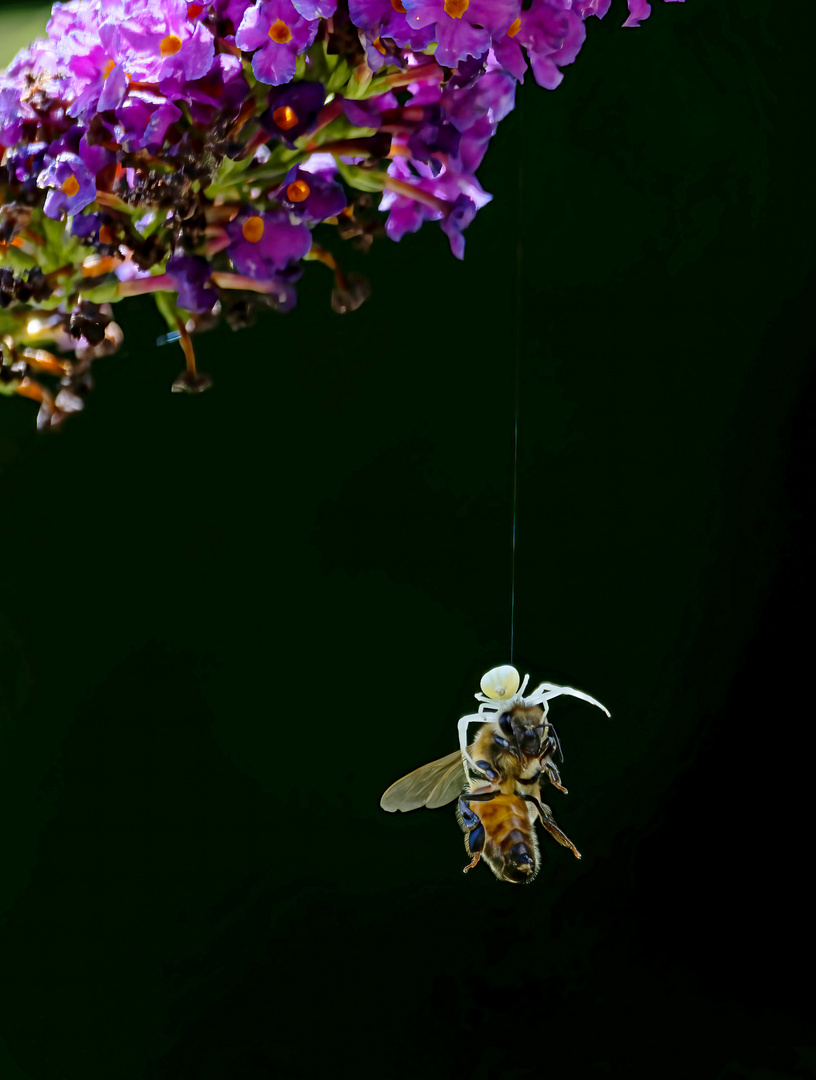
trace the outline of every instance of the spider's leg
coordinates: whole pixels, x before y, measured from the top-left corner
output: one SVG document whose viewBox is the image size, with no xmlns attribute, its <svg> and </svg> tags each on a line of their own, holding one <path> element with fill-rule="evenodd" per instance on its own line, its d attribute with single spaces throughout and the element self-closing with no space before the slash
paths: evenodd
<svg viewBox="0 0 816 1080">
<path fill-rule="evenodd" d="M 546 701 L 563 694 L 575 697 L 594 705 L 599 708 L 609 717 L 611 716 L 610 711 L 598 701 L 589 695 L 574 688 L 566 686 L 560 686 L 556 684 L 542 683 L 537 689 L 536 694 L 540 691 L 546 691 L 542 696 L 542 701 Z"/>
<path fill-rule="evenodd" d="M 468 772 L 467 763 L 471 765 L 475 771 L 481 774 L 483 772 L 476 763 L 470 756 L 467 750 L 467 728 L 470 723 L 484 723 L 485 717 L 480 714 L 471 714 L 463 717 L 458 721 L 458 728 L 460 749 L 465 767 L 466 776 Z"/>
</svg>

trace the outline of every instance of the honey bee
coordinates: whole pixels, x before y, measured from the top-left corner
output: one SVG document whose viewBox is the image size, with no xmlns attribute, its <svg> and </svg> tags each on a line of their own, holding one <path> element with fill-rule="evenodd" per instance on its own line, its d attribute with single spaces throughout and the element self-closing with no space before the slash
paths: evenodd
<svg viewBox="0 0 816 1080">
<path fill-rule="evenodd" d="M 458 820 L 465 834 L 465 847 L 472 860 L 466 871 L 474 867 L 482 857 L 499 879 L 512 882 L 532 881 L 539 868 L 539 855 L 535 827 L 537 821 L 560 843 L 581 858 L 576 848 L 558 827 L 548 806 L 541 799 L 541 781 L 545 777 L 556 789 L 567 793 L 553 756 L 564 759 L 559 738 L 548 718 L 548 700 L 563 693 L 579 697 L 610 713 L 592 697 L 571 688 L 543 682 L 527 699 L 523 696 L 529 677 L 520 686 L 517 669 L 507 665 L 490 670 L 481 680 L 482 694 L 474 695 L 482 703 L 478 713 L 462 717 L 459 722 L 460 750 L 419 768 L 396 782 L 382 795 L 381 806 L 388 811 L 409 811 L 424 805 L 431 809 L 445 805 L 458 797 Z M 471 722 L 482 722 L 473 744 L 467 747 L 465 733 Z"/>
<path fill-rule="evenodd" d="M 465 836 L 465 847 L 472 860 L 463 872 L 468 872 L 483 858 L 498 879 L 512 883 L 530 883 L 535 877 L 541 865 L 535 826 L 537 820 L 561 845 L 570 849 L 577 858 L 582 858 L 575 846 L 557 825 L 548 806 L 533 794 L 507 794 L 488 785 L 459 796 L 457 817 Z"/>
</svg>

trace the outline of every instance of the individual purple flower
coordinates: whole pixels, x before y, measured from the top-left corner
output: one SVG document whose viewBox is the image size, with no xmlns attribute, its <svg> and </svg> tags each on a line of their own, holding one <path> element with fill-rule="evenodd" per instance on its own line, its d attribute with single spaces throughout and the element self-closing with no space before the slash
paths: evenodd
<svg viewBox="0 0 816 1080">
<path fill-rule="evenodd" d="M 118 55 L 118 41 L 113 53 L 99 42 L 99 38 L 88 33 L 67 35 L 62 44 L 62 54 L 72 77 L 72 85 L 75 96 L 67 110 L 69 117 L 84 118 L 95 111 L 101 112 L 117 108 L 127 92 L 127 79 L 124 68 L 115 61 Z M 110 35 L 115 41 L 115 34 Z"/>
<path fill-rule="evenodd" d="M 489 51 L 477 57 L 467 57 L 459 62 L 456 70 L 452 72 L 447 84 L 447 89 L 452 90 L 466 89 L 476 84 L 486 71 L 490 54 Z"/>
<path fill-rule="evenodd" d="M 148 91 L 140 90 L 129 93 L 125 101 L 116 111 L 117 124 L 116 131 L 117 140 L 131 152 L 137 149 L 158 148 L 163 144 L 169 127 L 183 116 L 181 109 L 176 105 L 162 96 Z"/>
<path fill-rule="evenodd" d="M 592 15 L 600 19 L 608 12 L 612 0 L 573 0 L 572 9 L 581 19 L 585 19 Z"/>
<path fill-rule="evenodd" d="M 309 20 L 323 18 L 329 18 L 335 13 L 337 6 L 337 0 L 292 0 L 293 5 L 300 15 Z"/>
<path fill-rule="evenodd" d="M 164 36 L 159 44 L 160 52 L 163 58 L 159 74 L 159 84 L 161 88 L 167 80 L 194 81 L 205 77 L 212 67 L 215 55 L 214 40 L 212 33 L 204 24 L 196 22 L 192 33 L 185 37 L 180 34 L 171 33 Z"/>
<path fill-rule="evenodd" d="M 360 100 L 342 99 L 341 104 L 343 112 L 349 121 L 356 127 L 377 129 L 381 127 L 383 111 L 398 107 L 398 101 L 395 95 L 389 92 L 372 98 Z"/>
<path fill-rule="evenodd" d="M 212 5 L 216 15 L 220 18 L 229 20 L 236 30 L 239 26 L 246 12 L 253 4 L 254 0 L 213 0 Z"/>
<path fill-rule="evenodd" d="M 319 24 L 319 20 L 306 20 L 299 14 L 290 0 L 258 0 L 255 6 L 247 10 L 236 33 L 236 45 L 243 50 L 254 53 L 252 60 L 253 72 L 259 81 L 276 86 L 289 82 L 295 75 L 297 56 L 304 51 L 313 43 Z"/>
<path fill-rule="evenodd" d="M 188 17 L 186 0 L 163 0 L 159 3 L 142 0 L 118 0 L 107 19 L 103 14 L 98 37 L 110 56 L 121 55 L 128 74 L 136 81 L 158 82 L 160 87 L 165 80 L 193 80 L 203 77 L 211 68 L 214 57 L 214 41 L 212 33 L 202 22 Z"/>
<path fill-rule="evenodd" d="M 88 142 L 87 135 L 83 134 L 79 142 L 77 152 L 83 162 L 92 173 L 97 180 L 101 173 L 115 163 L 116 157 L 112 151 L 101 145 L 92 144 Z"/>
<path fill-rule="evenodd" d="M 487 115 L 479 119 L 461 135 L 458 152 L 455 156 L 455 164 L 464 171 L 474 173 L 483 159 L 490 141 L 496 130 L 496 124 L 492 122 Z"/>
<path fill-rule="evenodd" d="M 448 237 L 453 255 L 460 260 L 464 257 L 465 240 L 461 233 L 472 221 L 477 211 L 475 203 L 466 195 L 460 194 L 447 216 L 442 222 L 441 227 Z"/>
<path fill-rule="evenodd" d="M 649 18 L 651 11 L 651 5 L 645 0 L 628 0 L 628 5 L 630 14 L 626 21 L 622 24 L 625 27 L 638 27 L 640 21 Z M 667 2 L 678 2 L 678 0 L 667 0 Z M 679 2 L 684 2 L 684 0 L 679 0 Z"/>
<path fill-rule="evenodd" d="M 269 108 L 259 119 L 261 126 L 269 133 L 291 146 L 302 135 L 311 131 L 324 104 L 326 94 L 323 85 L 318 82 L 298 82 L 271 90 L 268 96 Z"/>
<path fill-rule="evenodd" d="M 23 183 L 34 180 L 42 172 L 49 147 L 49 143 L 41 142 L 22 144 L 6 151 L 4 162 L 4 168 L 8 171 L 9 177 Z"/>
<path fill-rule="evenodd" d="M 464 251 L 464 239 L 460 233 L 472 221 L 476 211 L 493 198 L 483 190 L 474 176 L 447 168 L 435 177 L 430 167 L 421 163 L 413 163 L 413 170 L 404 159 L 397 158 L 390 165 L 388 171 L 390 177 L 403 182 L 399 190 L 385 190 L 379 209 L 391 211 L 385 225 L 387 236 L 397 241 L 407 232 L 417 231 L 424 220 L 441 220 L 455 256 L 462 259 Z M 406 182 L 414 190 L 410 194 L 405 187 Z"/>
<path fill-rule="evenodd" d="M 352 22 L 358 29 L 371 32 L 372 36 L 389 38 L 402 48 L 410 48 L 416 52 L 422 52 L 433 40 L 433 24 L 418 28 L 409 23 L 407 9 L 400 0 L 349 0 L 349 12 Z"/>
<path fill-rule="evenodd" d="M 622 25 L 625 27 L 637 27 L 640 20 L 645 20 L 650 16 L 651 10 L 651 4 L 646 0 L 628 0 L 628 5 L 630 14 L 626 20 Z"/>
<path fill-rule="evenodd" d="M 178 294 L 178 305 L 186 310 L 198 313 L 211 312 L 218 299 L 218 292 L 209 284 L 212 268 L 207 260 L 201 257 L 177 253 L 168 260 L 165 272 L 170 278 Z"/>
<path fill-rule="evenodd" d="M 422 108 L 423 118 L 418 122 L 409 136 L 407 145 L 413 159 L 429 163 L 433 156 L 446 155 L 454 155 L 458 153 L 461 135 L 455 126 L 450 121 L 440 105 L 433 105 Z"/>
<path fill-rule="evenodd" d="M 103 213 L 94 211 L 90 213 L 80 213 L 72 218 L 71 234 L 93 245 L 97 250 L 105 254 L 112 254 L 117 248 L 115 227 L 112 227 L 111 219 Z"/>
<path fill-rule="evenodd" d="M 207 125 L 211 119 L 213 108 L 235 113 L 246 99 L 248 88 L 244 77 L 242 64 L 239 57 L 225 53 L 217 55 L 209 72 L 200 79 L 191 81 L 169 80 L 162 84 L 163 93 L 171 100 L 185 99 L 189 105 L 202 105 L 210 109 L 191 109 L 194 121 Z"/>
<path fill-rule="evenodd" d="M 226 228 L 231 241 L 227 252 L 237 272 L 258 280 L 268 280 L 307 254 L 311 246 L 311 232 L 305 224 L 292 222 L 288 214 L 282 210 L 257 213 L 246 207 Z"/>
<path fill-rule="evenodd" d="M 340 214 L 346 207 L 348 200 L 345 190 L 340 184 L 317 173 L 296 166 L 291 169 L 275 195 L 285 209 L 308 225 L 313 225 Z"/>
<path fill-rule="evenodd" d="M 441 96 L 441 100 L 450 121 L 462 132 L 470 130 L 477 121 L 483 117 L 488 117 L 495 126 L 510 113 L 514 107 L 516 88 L 516 80 L 504 70 L 494 65 L 474 85 L 458 90 L 447 87 Z"/>
<path fill-rule="evenodd" d="M 49 218 L 58 219 L 64 214 L 76 214 L 96 199 L 96 185 L 94 175 L 79 156 L 71 153 L 61 153 L 48 165 L 38 178 L 37 187 L 50 189 L 44 203 L 44 212 Z"/>
<path fill-rule="evenodd" d="M 380 204 L 380 210 L 390 212 L 385 225 L 386 236 L 397 242 L 408 232 L 417 232 L 425 220 L 440 220 L 443 216 L 443 203 L 425 202 L 414 198 L 406 192 L 385 189 Z M 389 176 L 417 188 L 421 188 L 423 179 L 433 179 L 433 174 L 429 166 L 419 163 L 415 173 L 405 159 L 397 157 L 392 162 L 388 169 Z"/>
<path fill-rule="evenodd" d="M 497 60 L 517 79 L 522 80 L 526 65 L 520 49 L 522 45 L 527 52 L 535 79 L 543 87 L 554 90 L 564 78 L 559 68 L 574 61 L 585 39 L 586 30 L 579 16 L 565 6 L 570 0 L 533 0 L 529 9 L 521 12 L 502 39 L 494 43 L 494 52 Z"/>
<path fill-rule="evenodd" d="M 387 37 L 384 41 L 375 30 L 368 31 L 360 29 L 358 33 L 359 40 L 363 48 L 366 63 L 373 73 L 377 73 L 382 67 L 391 65 L 400 68 L 406 67 L 402 49 Z"/>
<path fill-rule="evenodd" d="M 505 34 L 508 28 L 519 15 L 521 7 L 519 0 L 406 0 L 405 5 L 409 25 L 416 29 L 433 24 L 437 25 L 435 34 L 438 46 L 433 56 L 437 63 L 447 67 L 453 67 L 468 56 L 479 57 L 485 53 L 493 40 Z"/>
<path fill-rule="evenodd" d="M 0 142 L 4 147 L 14 145 L 22 138 L 24 118 L 22 114 L 19 89 L 14 86 L 5 86 L 0 89 Z"/>
</svg>

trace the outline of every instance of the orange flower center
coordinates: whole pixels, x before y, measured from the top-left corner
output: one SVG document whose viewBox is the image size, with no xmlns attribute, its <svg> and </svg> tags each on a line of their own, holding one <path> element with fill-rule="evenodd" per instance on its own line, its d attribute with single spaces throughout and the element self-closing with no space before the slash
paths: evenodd
<svg viewBox="0 0 816 1080">
<path fill-rule="evenodd" d="M 160 52 L 163 57 L 167 57 L 178 53 L 182 47 L 182 42 L 180 38 L 173 34 L 164 37 L 160 43 Z"/>
<path fill-rule="evenodd" d="M 294 109 L 289 104 L 275 109 L 272 115 L 273 122 L 281 129 L 285 131 L 290 129 L 299 123 L 299 119 Z"/>
<path fill-rule="evenodd" d="M 271 39 L 278 44 L 286 44 L 291 40 L 292 36 L 291 31 L 287 24 L 282 19 L 277 19 L 270 27 L 268 34 Z"/>
<path fill-rule="evenodd" d="M 258 243 L 262 238 L 264 231 L 264 223 L 262 218 L 258 216 L 250 216 L 243 224 L 242 229 L 242 233 L 245 240 L 251 243 Z"/>
<path fill-rule="evenodd" d="M 469 6 L 469 0 L 445 0 L 444 9 L 447 14 L 453 18 L 461 18 L 467 10 Z"/>
<path fill-rule="evenodd" d="M 100 226 L 99 235 L 99 239 L 101 243 L 111 245 L 114 241 L 114 236 L 113 231 L 108 225 L 104 224 Z"/>
<path fill-rule="evenodd" d="M 376 49 L 380 52 L 381 56 L 386 54 L 386 49 L 381 42 L 380 36 L 372 41 L 372 43 Z"/>
<path fill-rule="evenodd" d="M 289 200 L 294 203 L 299 203 L 307 199 L 310 193 L 310 189 L 307 183 L 301 179 L 297 179 L 288 185 L 286 194 Z"/>
<path fill-rule="evenodd" d="M 193 19 L 197 18 L 201 14 L 204 9 L 204 5 L 196 3 L 188 3 L 187 10 L 187 14 L 188 18 Z"/>
<path fill-rule="evenodd" d="M 61 185 L 61 191 L 69 197 L 73 197 L 78 193 L 80 185 L 75 175 L 71 174 Z"/>
<path fill-rule="evenodd" d="M 521 24 L 520 18 L 516 18 L 510 26 L 507 32 L 507 36 L 511 38 L 515 36 L 519 32 Z"/>
<path fill-rule="evenodd" d="M 107 79 L 111 72 L 115 66 L 115 62 L 114 59 L 109 59 L 105 65 L 103 69 L 103 79 Z"/>
<path fill-rule="evenodd" d="M 391 4 L 393 9 L 398 12 L 403 13 L 407 13 L 407 10 L 402 3 L 401 0 L 391 0 Z"/>
</svg>

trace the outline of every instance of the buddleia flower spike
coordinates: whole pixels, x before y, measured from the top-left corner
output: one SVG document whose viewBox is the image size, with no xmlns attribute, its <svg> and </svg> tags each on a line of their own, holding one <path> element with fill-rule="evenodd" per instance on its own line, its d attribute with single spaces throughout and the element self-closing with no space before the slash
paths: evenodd
<svg viewBox="0 0 816 1080">
<path fill-rule="evenodd" d="M 572 687 L 546 682 L 540 683 L 529 696 L 525 697 L 524 693 L 530 678 L 528 673 L 521 682 L 518 670 L 511 665 L 502 665 L 488 671 L 481 679 L 481 692 L 474 695 L 480 703 L 477 713 L 461 717 L 458 722 L 459 742 L 466 775 L 470 766 L 481 775 L 481 771 L 467 752 L 467 729 L 469 724 L 491 722 L 515 706 L 520 705 L 524 707 L 541 706 L 546 720 L 549 700 L 561 695 L 573 696 L 596 706 L 610 718 L 610 711 L 593 697 Z"/>
</svg>

